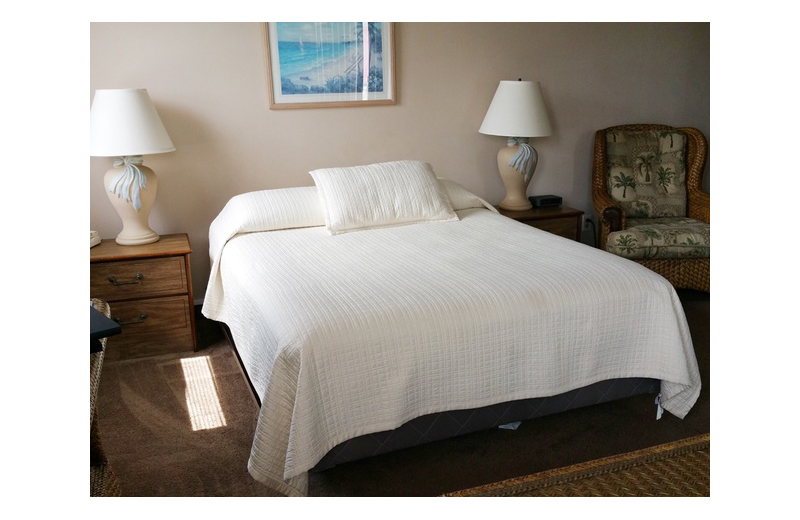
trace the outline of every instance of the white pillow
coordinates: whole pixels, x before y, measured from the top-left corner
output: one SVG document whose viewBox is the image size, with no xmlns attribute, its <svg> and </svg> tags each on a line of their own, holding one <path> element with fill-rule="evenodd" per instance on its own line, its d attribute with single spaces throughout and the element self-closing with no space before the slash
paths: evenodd
<svg viewBox="0 0 800 520">
<path fill-rule="evenodd" d="M 430 165 L 424 162 L 407 160 L 352 167 L 320 169 L 310 172 L 317 187 L 319 196 L 324 208 L 327 230 L 333 235 L 350 231 L 436 221 L 453 221 L 459 219 L 452 207 L 446 191 L 437 178 Z"/>
<path fill-rule="evenodd" d="M 445 189 L 451 204 L 452 208 L 456 211 L 472 208 L 485 208 L 497 213 L 497 209 L 481 198 L 474 194 L 458 183 L 449 179 L 439 178 L 439 180 Z"/>
</svg>

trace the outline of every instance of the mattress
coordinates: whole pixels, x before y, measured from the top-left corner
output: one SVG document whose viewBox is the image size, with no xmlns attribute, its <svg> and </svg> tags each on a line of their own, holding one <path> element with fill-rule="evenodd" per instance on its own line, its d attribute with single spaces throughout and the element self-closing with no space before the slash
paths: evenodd
<svg viewBox="0 0 800 520">
<path fill-rule="evenodd" d="M 252 477 L 287 495 L 307 494 L 307 474 L 332 448 L 353 437 L 394 429 L 413 419 L 434 413 L 482 407 L 516 400 L 557 395 L 610 379 L 649 378 L 660 380 L 660 403 L 666 411 L 683 418 L 695 403 L 702 384 L 682 306 L 672 286 L 664 278 L 628 260 L 508 219 L 485 208 L 473 207 L 457 210 L 458 220 L 368 230 L 332 236 L 318 220 L 312 199 L 293 205 L 302 217 L 277 222 L 238 208 L 216 221 L 210 234 L 212 270 L 203 311 L 206 316 L 229 325 L 243 364 L 262 404 L 248 466 Z M 248 200 L 243 205 L 263 211 L 263 204 Z"/>
</svg>

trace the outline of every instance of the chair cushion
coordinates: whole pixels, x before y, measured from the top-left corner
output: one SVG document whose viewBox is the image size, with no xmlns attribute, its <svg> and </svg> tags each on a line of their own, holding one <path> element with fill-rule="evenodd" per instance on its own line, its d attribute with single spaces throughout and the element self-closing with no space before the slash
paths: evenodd
<svg viewBox="0 0 800 520">
<path fill-rule="evenodd" d="M 664 218 L 650 219 L 627 219 L 627 229 L 609 233 L 606 244 L 606 251 L 631 259 L 705 258 L 710 258 L 710 224 L 697 220 L 683 217 L 675 218 Z"/>
<path fill-rule="evenodd" d="M 686 216 L 686 176 L 685 159 L 686 137 L 680 132 L 669 130 L 661 131 L 610 131 L 606 133 L 607 173 L 607 187 L 609 195 L 618 202 L 627 216 L 638 218 L 677 217 Z"/>
</svg>

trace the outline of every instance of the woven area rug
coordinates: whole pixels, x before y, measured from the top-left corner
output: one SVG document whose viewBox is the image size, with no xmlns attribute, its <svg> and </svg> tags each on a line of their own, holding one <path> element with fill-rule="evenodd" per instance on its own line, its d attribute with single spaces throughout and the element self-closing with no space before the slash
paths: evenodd
<svg viewBox="0 0 800 520">
<path fill-rule="evenodd" d="M 486 497 L 501 496 L 522 497 L 549 496 L 553 497 L 682 496 L 710 496 L 710 433 L 632 452 L 520 477 L 444 495 L 446 497 Z"/>
</svg>

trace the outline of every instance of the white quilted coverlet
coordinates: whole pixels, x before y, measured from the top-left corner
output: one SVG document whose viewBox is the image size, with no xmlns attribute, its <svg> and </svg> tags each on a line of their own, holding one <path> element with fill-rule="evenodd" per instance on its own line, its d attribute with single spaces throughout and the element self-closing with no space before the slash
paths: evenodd
<svg viewBox="0 0 800 520">
<path fill-rule="evenodd" d="M 235 234 L 242 225 L 226 218 L 212 228 L 212 278 L 203 311 L 209 318 L 228 323 L 245 367 L 263 403 L 248 465 L 252 477 L 287 495 L 307 494 L 307 473 L 329 449 L 351 437 L 394 428 L 417 416 L 446 410 L 478 407 L 510 400 L 553 395 L 611 378 L 646 377 L 660 379 L 663 408 L 682 419 L 696 401 L 701 386 L 695 355 L 680 301 L 669 282 L 632 261 L 529 227 L 482 208 L 457 211 L 461 220 L 369 230 L 332 236 L 322 226 Z"/>
</svg>

